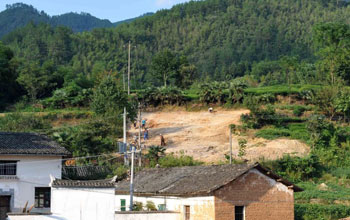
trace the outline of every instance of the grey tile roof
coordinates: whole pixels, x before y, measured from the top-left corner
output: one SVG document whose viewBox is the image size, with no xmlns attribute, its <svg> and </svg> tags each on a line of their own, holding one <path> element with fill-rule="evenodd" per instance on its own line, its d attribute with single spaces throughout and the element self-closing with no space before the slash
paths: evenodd
<svg viewBox="0 0 350 220">
<path fill-rule="evenodd" d="M 46 136 L 34 133 L 5 132 L 0 132 L 0 155 L 20 155 L 24 154 L 33 155 L 58 155 L 65 156 L 70 154 L 66 149 L 50 139 Z"/>
<path fill-rule="evenodd" d="M 61 188 L 113 188 L 115 187 L 115 183 L 110 179 L 102 180 L 88 180 L 84 181 L 76 180 L 65 180 L 57 179 L 52 182 L 52 187 Z"/>
<path fill-rule="evenodd" d="M 220 165 L 204 166 L 181 167 L 167 168 L 162 168 L 146 169 L 136 173 L 134 180 L 134 191 L 135 195 L 139 194 L 140 195 L 175 195 L 179 196 L 194 195 L 206 195 L 227 184 L 234 180 L 243 174 L 254 168 L 255 168 L 269 177 L 279 181 L 288 186 L 293 186 L 294 191 L 302 191 L 302 189 L 298 187 L 267 170 L 257 163 L 255 164 Z M 129 180 L 124 180 L 116 183 L 116 194 L 129 194 Z"/>
</svg>

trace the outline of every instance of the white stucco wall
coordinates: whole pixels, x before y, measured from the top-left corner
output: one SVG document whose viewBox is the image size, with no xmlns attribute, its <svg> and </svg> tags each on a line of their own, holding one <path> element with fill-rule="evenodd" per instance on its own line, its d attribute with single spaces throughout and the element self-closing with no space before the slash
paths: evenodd
<svg viewBox="0 0 350 220">
<path fill-rule="evenodd" d="M 183 219 L 184 215 L 184 206 L 190 206 L 191 216 L 201 216 L 207 220 L 214 219 L 215 212 L 214 207 L 215 209 L 215 203 L 214 196 L 196 197 L 191 197 L 187 198 L 181 197 L 166 197 L 162 196 L 146 197 L 137 197 L 135 196 L 133 200 L 136 202 L 142 202 L 144 206 L 147 204 L 147 201 L 152 201 L 158 209 L 158 205 L 162 204 L 166 204 L 166 210 L 170 211 L 179 212 L 177 219 Z M 115 205 L 116 204 L 115 211 L 121 211 L 121 198 L 126 200 L 127 211 L 130 210 L 129 207 L 130 199 L 129 195 L 116 195 Z"/>
<path fill-rule="evenodd" d="M 113 188 L 52 188 L 51 195 L 51 211 L 53 216 L 55 216 L 55 219 L 66 220 L 114 220 L 115 206 L 115 189 Z"/>
<path fill-rule="evenodd" d="M 50 220 L 57 219 L 50 215 L 11 215 L 7 218 L 10 220 Z"/>
<path fill-rule="evenodd" d="M 1 155 L 0 160 L 17 160 L 17 179 L 8 179 L 0 178 L 0 190 L 2 190 L 2 193 L 10 192 L 12 189 L 14 192 L 14 203 L 12 208 L 11 206 L 11 212 L 16 212 L 23 208 L 26 202 L 28 201 L 28 207 L 34 204 L 35 196 L 35 187 L 49 187 L 50 181 L 51 183 L 50 175 L 60 179 L 61 175 L 62 166 L 60 161 L 61 157 L 59 156 L 7 156 Z M 33 209 L 33 211 L 49 211 L 44 209 Z"/>
<path fill-rule="evenodd" d="M 177 220 L 179 215 L 181 214 L 177 213 L 140 213 L 134 212 L 136 213 L 124 214 L 120 213 L 116 213 L 115 218 L 115 220 Z"/>
</svg>

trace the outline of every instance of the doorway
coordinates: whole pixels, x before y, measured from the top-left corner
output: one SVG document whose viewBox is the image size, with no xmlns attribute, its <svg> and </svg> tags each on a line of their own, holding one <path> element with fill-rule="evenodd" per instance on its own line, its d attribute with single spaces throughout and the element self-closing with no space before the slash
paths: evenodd
<svg viewBox="0 0 350 220">
<path fill-rule="evenodd" d="M 0 220 L 6 220 L 7 216 L 7 213 L 10 212 L 10 206 L 11 196 L 0 196 Z"/>
</svg>

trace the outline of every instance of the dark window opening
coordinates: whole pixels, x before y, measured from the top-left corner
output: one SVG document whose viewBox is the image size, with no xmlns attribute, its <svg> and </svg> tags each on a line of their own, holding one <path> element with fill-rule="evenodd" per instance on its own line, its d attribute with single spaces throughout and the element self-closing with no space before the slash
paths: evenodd
<svg viewBox="0 0 350 220">
<path fill-rule="evenodd" d="M 185 206 L 185 220 L 190 220 L 190 206 Z"/>
<path fill-rule="evenodd" d="M 0 175 L 16 175 L 17 165 L 17 161 L 0 161 Z"/>
<path fill-rule="evenodd" d="M 245 213 L 244 212 L 244 206 L 235 206 L 235 220 L 244 220 Z"/>
<path fill-rule="evenodd" d="M 35 208 L 50 208 L 51 190 L 51 188 L 49 187 L 36 187 L 35 190 Z"/>
</svg>

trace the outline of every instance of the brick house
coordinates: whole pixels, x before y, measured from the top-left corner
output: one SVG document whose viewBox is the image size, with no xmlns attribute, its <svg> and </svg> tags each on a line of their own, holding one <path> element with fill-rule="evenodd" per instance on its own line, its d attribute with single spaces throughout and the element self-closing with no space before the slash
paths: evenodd
<svg viewBox="0 0 350 220">
<path fill-rule="evenodd" d="M 146 169 L 136 173 L 134 180 L 134 201 L 144 204 L 151 202 L 161 211 L 169 211 L 174 212 L 172 216 L 167 217 L 167 220 L 175 219 L 192 220 L 259 220 L 263 219 L 274 220 L 294 220 L 294 192 L 300 192 L 302 189 L 268 170 L 257 163 L 255 164 L 222 165 L 183 167 Z M 124 180 L 117 183 L 115 192 L 116 196 L 116 219 L 128 219 L 132 213 L 128 212 L 129 196 L 129 180 Z M 132 219 L 139 219 L 135 213 Z"/>
</svg>

